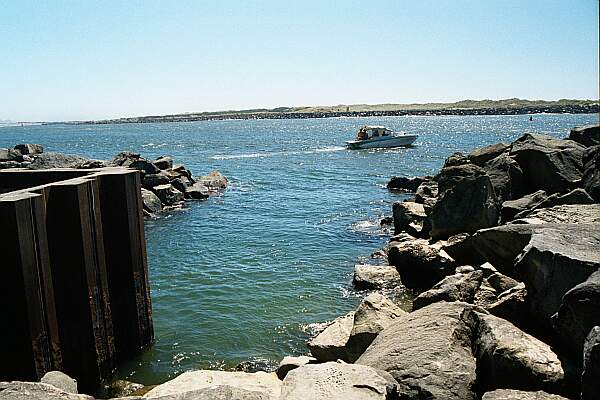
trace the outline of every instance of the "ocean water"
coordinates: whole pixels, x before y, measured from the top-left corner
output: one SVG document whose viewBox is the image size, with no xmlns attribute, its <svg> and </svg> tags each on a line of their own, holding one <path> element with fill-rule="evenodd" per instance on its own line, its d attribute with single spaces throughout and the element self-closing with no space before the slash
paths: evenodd
<svg viewBox="0 0 600 400">
<path fill-rule="evenodd" d="M 449 154 L 501 141 L 512 141 L 525 132 L 537 132 L 565 138 L 572 126 L 598 122 L 598 115 L 535 115 L 530 122 L 527 116 L 463 116 L 352 118 L 289 120 L 238 120 L 156 124 L 24 126 L 0 128 L 0 148 L 26 142 L 42 143 L 47 151 L 57 151 L 106 160 L 123 150 L 137 151 L 150 158 L 168 154 L 199 176 L 217 168 L 230 179 L 230 187 L 223 193 L 204 202 L 188 203 L 184 210 L 145 221 L 156 339 L 155 346 L 119 368 L 119 377 L 154 385 L 186 370 L 198 368 L 231 368 L 240 362 L 250 360 L 274 365 L 285 355 L 299 355 L 307 352 L 304 343 L 314 324 L 332 319 L 354 309 L 364 294 L 353 290 L 351 283 L 353 264 L 369 261 L 370 254 L 385 244 L 387 233 L 379 225 L 380 217 L 391 214 L 391 204 L 407 196 L 386 191 L 385 184 L 393 174 L 408 176 L 434 174 Z M 382 124 L 394 129 L 419 134 L 414 148 L 402 149 L 348 151 L 342 146 L 362 124 Z"/>
</svg>

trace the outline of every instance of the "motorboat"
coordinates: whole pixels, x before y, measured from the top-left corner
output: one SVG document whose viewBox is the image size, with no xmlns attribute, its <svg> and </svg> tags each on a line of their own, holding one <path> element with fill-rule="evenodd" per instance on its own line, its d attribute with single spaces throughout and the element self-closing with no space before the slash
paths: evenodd
<svg viewBox="0 0 600 400">
<path fill-rule="evenodd" d="M 408 134 L 405 132 L 394 132 L 383 126 L 369 126 L 365 125 L 359 129 L 355 140 L 345 142 L 348 148 L 353 150 L 358 149 L 383 148 L 400 147 L 406 147 L 411 145 L 414 143 L 418 136 L 413 134 Z"/>
</svg>

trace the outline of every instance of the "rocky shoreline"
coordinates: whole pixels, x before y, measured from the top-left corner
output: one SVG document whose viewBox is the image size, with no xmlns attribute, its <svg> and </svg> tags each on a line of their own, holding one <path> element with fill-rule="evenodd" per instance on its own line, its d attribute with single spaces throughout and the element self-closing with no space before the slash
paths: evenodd
<svg viewBox="0 0 600 400">
<path fill-rule="evenodd" d="M 543 400 L 576 399 L 600 399 L 600 221 L 600 126 L 574 128 L 567 140 L 527 133 L 513 142 L 495 144 L 464 154 L 454 153 L 435 176 L 392 179 L 387 188 L 415 194 L 411 200 L 393 204 L 393 221 L 395 233 L 383 250 L 388 265 L 357 265 L 353 274 L 356 288 L 371 290 L 355 311 L 334 320 L 307 343 L 311 356 L 285 357 L 276 372 L 210 371 L 189 371 L 146 392 L 127 390 L 128 399 L 341 399 L 469 399 L 498 400 L 521 399 Z M 0 383 L 0 398 L 93 399 L 76 393 L 67 376 L 58 381 Z M 416 295 L 409 313 L 379 292 L 387 287 L 413 291 Z"/>
<path fill-rule="evenodd" d="M 75 155 L 51 152 L 44 152 L 43 146 L 39 144 L 18 144 L 12 149 L 0 148 L 0 170 L 11 168 L 24 168 L 37 170 L 55 168 L 93 169 L 113 167 L 126 167 L 139 170 L 141 175 L 141 191 L 145 217 L 154 217 L 164 212 L 182 209 L 186 201 L 199 200 L 206 200 L 210 196 L 219 193 L 227 187 L 228 179 L 218 171 L 214 170 L 204 176 L 194 177 L 191 171 L 181 164 L 174 165 L 173 160 L 170 156 L 162 156 L 153 161 L 132 152 L 122 152 L 118 154 L 111 160 L 96 160 L 88 159 Z"/>
</svg>

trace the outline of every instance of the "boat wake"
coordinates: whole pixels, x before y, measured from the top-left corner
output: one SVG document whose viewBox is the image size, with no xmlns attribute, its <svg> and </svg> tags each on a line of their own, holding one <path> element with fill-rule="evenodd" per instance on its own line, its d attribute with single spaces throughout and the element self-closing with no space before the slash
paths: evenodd
<svg viewBox="0 0 600 400">
<path fill-rule="evenodd" d="M 332 146 L 328 147 L 318 148 L 302 151 L 276 152 L 265 152 L 242 154 L 222 154 L 216 155 L 209 157 L 209 159 L 218 160 L 240 159 L 251 158 L 264 158 L 278 156 L 285 156 L 305 154 L 325 153 L 334 152 L 345 150 L 345 147 L 341 146 Z"/>
</svg>

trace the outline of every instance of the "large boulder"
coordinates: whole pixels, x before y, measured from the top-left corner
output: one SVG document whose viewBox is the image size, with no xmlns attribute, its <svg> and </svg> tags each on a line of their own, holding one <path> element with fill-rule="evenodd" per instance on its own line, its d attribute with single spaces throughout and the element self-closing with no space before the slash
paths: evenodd
<svg viewBox="0 0 600 400">
<path fill-rule="evenodd" d="M 357 360 L 373 341 L 380 332 L 400 317 L 408 313 L 402 310 L 391 301 L 384 296 L 378 293 L 372 293 L 364 298 L 355 312 L 353 326 L 350 336 L 346 345 L 348 356 L 348 361 L 353 362 Z"/>
<path fill-rule="evenodd" d="M 394 398 L 397 393 L 395 381 L 389 374 L 367 366 L 342 363 L 338 362 L 329 362 L 322 364 L 310 364 L 302 366 L 289 372 L 283 382 L 281 394 L 281 399 L 290 400 L 381 400 Z"/>
<path fill-rule="evenodd" d="M 94 400 L 94 398 L 90 396 L 82 394 L 76 394 L 64 391 L 48 383 L 26 382 L 12 381 L 14 382 L 0 382 L 0 399 L 5 400 Z"/>
<path fill-rule="evenodd" d="M 530 390 L 546 389 L 555 390 L 562 382 L 564 378 L 564 372 L 558 358 L 548 345 L 525 333 L 509 322 L 505 320 L 492 315 L 480 313 L 472 310 L 466 310 L 463 315 L 463 319 L 467 322 L 473 331 L 474 340 L 473 345 L 474 352 L 477 359 L 477 373 L 478 383 L 482 389 L 487 390 L 510 387 L 515 389 Z"/>
<path fill-rule="evenodd" d="M 429 233 L 426 229 L 427 225 L 425 221 L 427 218 L 423 205 L 415 202 L 395 202 L 392 207 L 394 228 L 395 234 L 405 232 L 415 237 L 427 237 Z"/>
<path fill-rule="evenodd" d="M 372 265 L 354 265 L 353 284 L 358 289 L 370 289 L 368 290 L 378 289 L 393 288 L 402 285 L 399 273 L 396 268 L 392 266 Z"/>
<path fill-rule="evenodd" d="M 485 260 L 477 251 L 473 245 L 472 236 L 466 233 L 462 233 L 451 236 L 447 239 L 442 247 L 442 249 L 460 265 L 479 265 L 485 262 Z"/>
<path fill-rule="evenodd" d="M 160 169 L 161 170 L 165 170 L 172 169 L 173 167 L 173 161 L 171 157 L 169 156 L 161 156 L 154 161 L 154 165 Z"/>
<path fill-rule="evenodd" d="M 199 200 L 203 200 L 209 198 L 209 189 L 200 182 L 196 182 L 187 188 L 185 194 L 185 198 L 190 199 Z"/>
<path fill-rule="evenodd" d="M 426 240 L 421 239 L 391 244 L 387 250 L 387 255 L 389 264 L 395 266 L 400 274 L 402 282 L 405 286 L 412 289 L 427 290 L 446 276 L 454 274 L 456 265 L 453 259 L 437 246 L 430 245 Z"/>
<path fill-rule="evenodd" d="M 71 155 L 53 152 L 48 152 L 37 155 L 35 159 L 28 167 L 28 168 L 36 170 L 42 169 L 57 168 L 76 168 L 80 165 L 84 164 L 88 160 L 82 157 L 74 155 Z"/>
<path fill-rule="evenodd" d="M 600 203 L 600 144 L 587 149 L 583 157 L 583 171 L 582 186 L 586 191 L 595 201 Z"/>
<path fill-rule="evenodd" d="M 467 157 L 470 162 L 478 166 L 483 167 L 486 163 L 495 158 L 499 156 L 503 153 L 510 149 L 510 144 L 501 142 L 494 144 L 490 145 L 480 148 L 474 150 L 469 153 Z"/>
<path fill-rule="evenodd" d="M 228 184 L 228 179 L 221 173 L 217 170 L 213 170 L 208 174 L 197 179 L 197 182 L 199 182 L 210 189 L 217 190 L 226 188 Z"/>
<path fill-rule="evenodd" d="M 155 187 L 161 185 L 169 184 L 171 180 L 168 174 L 164 173 L 164 171 L 162 171 L 157 174 L 144 174 L 142 181 L 142 187 L 150 190 Z"/>
<path fill-rule="evenodd" d="M 473 271 L 465 274 L 457 274 L 448 276 L 428 290 L 420 294 L 413 301 L 413 310 L 417 310 L 435 302 L 444 301 L 450 302 L 457 301 L 462 301 L 468 303 L 473 303 L 475 295 L 483 280 L 483 271 Z"/>
<path fill-rule="evenodd" d="M 589 125 L 581 126 L 573 128 L 570 132 L 569 139 L 579 143 L 587 147 L 596 145 L 600 145 L 600 125 L 596 124 L 594 125 Z"/>
<path fill-rule="evenodd" d="M 582 353 L 585 340 L 591 329 L 595 326 L 600 325 L 600 269 L 592 274 L 583 282 L 575 286 L 565 293 L 557 313 L 552 318 L 553 325 L 562 344 L 571 351 L 574 356 Z M 597 247 L 596 252 L 600 251 Z"/>
<path fill-rule="evenodd" d="M 496 195 L 500 201 L 505 201 L 519 198 L 527 192 L 527 188 L 523 172 L 519 164 L 511 157 L 506 153 L 504 153 L 484 164 L 483 168 L 490 178 Z"/>
<path fill-rule="evenodd" d="M 161 201 L 158 196 L 149 190 L 142 188 L 141 191 L 143 206 L 145 210 L 152 214 L 156 214 L 162 210 L 162 205 Z"/>
<path fill-rule="evenodd" d="M 415 202 L 418 203 L 430 206 L 434 204 L 436 200 L 438 193 L 438 185 L 436 181 L 432 180 L 427 180 L 420 184 L 416 191 L 415 196 Z"/>
<path fill-rule="evenodd" d="M 182 193 L 169 184 L 159 185 L 153 188 L 153 191 L 156 195 L 161 201 L 163 205 L 169 206 L 173 205 L 178 202 L 183 201 L 184 197 L 183 193 Z"/>
<path fill-rule="evenodd" d="M 505 201 L 502 203 L 501 214 L 501 222 L 505 223 L 514 219 L 517 214 L 524 213 L 522 215 L 536 208 L 548 198 L 544 190 L 539 190 L 517 199 Z"/>
<path fill-rule="evenodd" d="M 596 224 L 600 222 L 600 204 L 575 204 L 573 205 L 561 205 L 548 208 L 540 208 L 528 213 L 525 217 L 515 219 L 511 224 L 543 224 L 547 223 L 560 224 Z"/>
<path fill-rule="evenodd" d="M 424 177 L 412 177 L 410 178 L 398 176 L 393 176 L 387 184 L 387 188 L 391 190 L 395 190 L 409 192 L 416 192 L 417 188 L 427 179 L 427 177 L 423 178 Z"/>
<path fill-rule="evenodd" d="M 493 391 L 488 392 L 483 395 L 482 400 L 568 400 L 568 399 L 559 395 L 552 394 L 542 391 L 524 391 L 512 389 L 498 389 Z"/>
<path fill-rule="evenodd" d="M 476 363 L 471 351 L 471 331 L 461 318 L 463 311 L 470 306 L 464 303 L 453 303 L 439 302 L 403 316 L 383 330 L 356 363 L 382 369 L 390 373 L 398 383 L 400 398 L 407 399 L 471 400 L 476 398 L 474 391 L 476 375 Z"/>
<path fill-rule="evenodd" d="M 531 239 L 532 231 L 530 227 L 522 225 L 504 225 L 496 227 L 480 230 L 473 237 L 473 245 L 484 258 L 499 271 L 509 276 L 515 276 L 514 263 L 516 258 Z"/>
<path fill-rule="evenodd" d="M 52 385 L 68 393 L 78 394 L 77 381 L 64 373 L 60 371 L 48 371 L 40 380 L 40 382 Z"/>
<path fill-rule="evenodd" d="M 583 370 L 581 383 L 582 385 L 581 400 L 595 400 L 600 399 L 600 326 L 597 326 L 590 330 L 590 331 L 585 342 L 583 354 Z"/>
<path fill-rule="evenodd" d="M 155 164 L 150 161 L 143 158 L 139 158 L 139 159 L 132 162 L 127 167 L 139 170 L 145 173 L 146 174 L 159 174 L 161 171 Z"/>
<path fill-rule="evenodd" d="M 13 161 L 18 162 L 22 161 L 22 155 L 20 151 L 13 149 L 4 148 L 0 148 L 0 162 L 2 162 Z"/>
<path fill-rule="evenodd" d="M 573 189 L 578 186 L 581 180 L 583 167 L 582 160 L 585 148 L 584 146 L 571 140 L 556 139 L 549 136 L 536 134 L 526 134 L 513 142 L 510 155 L 514 157 L 522 169 L 528 186 L 531 191 L 540 189 L 550 193 L 565 192 Z"/>
<path fill-rule="evenodd" d="M 275 373 L 258 372 L 254 373 L 207 370 L 186 372 L 171 380 L 157 386 L 144 395 L 144 398 L 165 398 L 184 399 L 227 399 L 278 400 L 281 392 L 281 382 Z M 222 397 L 228 393 L 233 397 Z"/>
<path fill-rule="evenodd" d="M 348 361 L 348 355 L 346 346 L 354 325 L 354 310 L 344 316 L 337 318 L 318 335 L 314 338 L 308 341 L 307 345 L 313 356 L 321 362 L 341 360 Z"/>
<path fill-rule="evenodd" d="M 499 218 L 498 202 L 489 176 L 480 168 L 474 165 L 469 164 L 460 166 L 443 168 L 436 177 L 440 192 L 437 202 L 433 205 L 429 215 L 431 222 L 431 237 L 435 239 L 448 237 L 458 233 L 473 233 L 479 229 L 496 226 Z"/>
<path fill-rule="evenodd" d="M 14 148 L 14 149 L 19 151 L 22 155 L 32 155 L 39 154 L 43 153 L 43 146 L 39 144 L 17 144 Z"/>
</svg>

